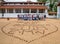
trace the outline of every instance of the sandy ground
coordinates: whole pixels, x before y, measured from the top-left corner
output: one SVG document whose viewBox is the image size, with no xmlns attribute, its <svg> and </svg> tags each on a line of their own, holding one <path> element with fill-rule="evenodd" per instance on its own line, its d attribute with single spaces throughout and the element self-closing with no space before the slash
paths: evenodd
<svg viewBox="0 0 60 44">
<path fill-rule="evenodd" d="M 0 19 L 0 44 L 60 44 L 60 19 L 46 19 L 46 21 L 29 21 L 19 20 L 19 21 L 16 19 L 10 19 L 8 22 L 7 19 Z"/>
</svg>

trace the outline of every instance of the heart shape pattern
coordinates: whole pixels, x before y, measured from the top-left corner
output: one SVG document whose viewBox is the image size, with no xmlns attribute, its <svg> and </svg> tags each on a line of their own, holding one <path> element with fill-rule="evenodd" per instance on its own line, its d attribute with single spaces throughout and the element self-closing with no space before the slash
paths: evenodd
<svg viewBox="0 0 60 44">
<path fill-rule="evenodd" d="M 1 29 L 3 33 L 4 33 L 9 36 L 19 39 L 28 43 L 32 42 L 46 36 L 53 33 L 57 31 L 58 29 L 55 25 L 51 24 L 39 24 L 41 23 L 37 24 L 39 23 L 33 25 L 33 23 L 28 24 L 30 23 L 25 23 L 21 22 L 23 23 L 18 22 L 20 23 L 13 22 L 15 23 L 10 23 L 2 27 L 2 29 Z"/>
</svg>

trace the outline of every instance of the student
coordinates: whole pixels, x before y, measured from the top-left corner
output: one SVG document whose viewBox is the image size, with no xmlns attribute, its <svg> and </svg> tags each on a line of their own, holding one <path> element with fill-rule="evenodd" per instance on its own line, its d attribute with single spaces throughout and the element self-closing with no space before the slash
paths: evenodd
<svg viewBox="0 0 60 44">
<path fill-rule="evenodd" d="M 46 19 L 46 15 L 44 15 L 44 21 Z"/>
<path fill-rule="evenodd" d="M 39 21 L 40 19 L 39 15 L 38 14 L 37 17 Z"/>
<path fill-rule="evenodd" d="M 32 16 L 32 21 L 33 19 L 33 14 Z"/>
<path fill-rule="evenodd" d="M 19 21 L 19 15 L 17 15 L 18 19 Z"/>
</svg>

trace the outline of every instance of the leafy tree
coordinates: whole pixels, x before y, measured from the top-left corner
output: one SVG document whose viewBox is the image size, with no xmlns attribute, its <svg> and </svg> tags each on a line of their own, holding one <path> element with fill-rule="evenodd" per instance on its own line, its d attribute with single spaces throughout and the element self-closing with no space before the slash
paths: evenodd
<svg viewBox="0 0 60 44">
<path fill-rule="evenodd" d="M 48 0 L 36 0 L 39 2 L 46 2 Z"/>
<path fill-rule="evenodd" d="M 57 11 L 57 6 L 56 2 L 58 2 L 58 0 L 36 0 L 39 2 L 45 2 L 49 1 L 50 5 L 49 3 L 49 11 Z"/>
<path fill-rule="evenodd" d="M 50 6 L 49 10 L 51 11 L 55 11 L 56 13 L 57 9 L 57 2 L 56 4 L 57 0 L 50 0 L 49 8 Z"/>
</svg>

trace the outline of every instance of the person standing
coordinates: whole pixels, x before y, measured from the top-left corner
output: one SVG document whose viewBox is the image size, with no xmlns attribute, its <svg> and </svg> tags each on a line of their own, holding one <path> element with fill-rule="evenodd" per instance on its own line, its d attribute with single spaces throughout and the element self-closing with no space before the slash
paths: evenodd
<svg viewBox="0 0 60 44">
<path fill-rule="evenodd" d="M 44 15 L 44 21 L 46 19 L 46 15 Z"/>
<path fill-rule="evenodd" d="M 19 21 L 19 15 L 17 15 L 18 19 Z"/>
</svg>

